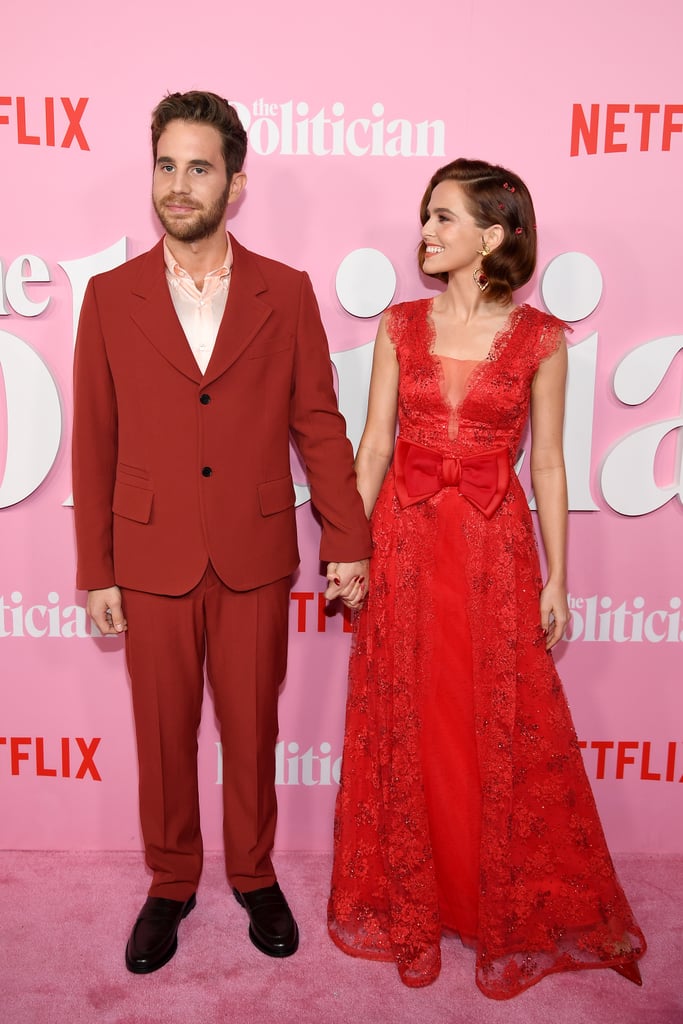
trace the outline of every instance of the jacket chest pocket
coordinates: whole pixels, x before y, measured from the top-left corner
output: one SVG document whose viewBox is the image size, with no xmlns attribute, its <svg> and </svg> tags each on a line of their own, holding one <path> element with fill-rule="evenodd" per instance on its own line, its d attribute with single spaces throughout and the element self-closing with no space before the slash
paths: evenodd
<svg viewBox="0 0 683 1024">
<path fill-rule="evenodd" d="M 271 357 L 277 354 L 292 351 L 294 344 L 294 336 L 285 332 L 278 333 L 261 338 L 257 338 L 248 348 L 245 353 L 248 359 L 259 359 Z"/>
</svg>

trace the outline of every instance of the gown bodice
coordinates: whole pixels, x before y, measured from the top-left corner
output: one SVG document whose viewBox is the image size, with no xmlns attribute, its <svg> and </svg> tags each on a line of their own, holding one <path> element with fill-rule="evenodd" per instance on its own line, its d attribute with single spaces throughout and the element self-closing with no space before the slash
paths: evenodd
<svg viewBox="0 0 683 1024">
<path fill-rule="evenodd" d="M 393 306 L 388 317 L 388 331 L 395 348 L 400 369 L 398 418 L 400 433 L 407 439 L 437 450 L 446 455 L 459 456 L 507 446 L 514 462 L 528 416 L 531 383 L 541 361 L 553 353 L 561 343 L 564 326 L 561 321 L 528 305 L 514 307 L 505 323 L 495 336 L 486 359 L 480 362 L 469 361 L 465 371 L 467 379 L 448 386 L 449 378 L 462 376 L 444 369 L 443 358 L 433 354 L 436 335 L 431 315 L 432 298 Z M 455 406 L 448 400 L 454 389 L 463 393 L 461 399 Z"/>
</svg>

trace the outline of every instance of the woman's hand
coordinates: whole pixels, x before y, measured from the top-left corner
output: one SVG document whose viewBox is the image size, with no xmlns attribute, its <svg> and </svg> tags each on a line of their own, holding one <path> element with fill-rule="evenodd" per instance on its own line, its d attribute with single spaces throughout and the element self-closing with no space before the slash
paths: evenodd
<svg viewBox="0 0 683 1024">
<path fill-rule="evenodd" d="M 325 592 L 325 598 L 329 601 L 339 598 L 350 608 L 355 609 L 361 606 L 366 595 L 369 575 L 369 561 L 367 559 L 351 563 L 329 563 L 327 567 L 328 586 Z"/>
<path fill-rule="evenodd" d="M 566 590 L 564 586 L 548 581 L 542 591 L 540 598 L 540 606 L 541 624 L 546 637 L 546 650 L 550 650 L 562 637 L 569 620 L 569 611 Z"/>
</svg>

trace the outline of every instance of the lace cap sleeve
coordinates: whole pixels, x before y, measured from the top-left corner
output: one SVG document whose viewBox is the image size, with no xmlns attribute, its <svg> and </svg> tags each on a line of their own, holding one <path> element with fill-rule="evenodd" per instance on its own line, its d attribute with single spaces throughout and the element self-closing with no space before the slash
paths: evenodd
<svg viewBox="0 0 683 1024">
<path fill-rule="evenodd" d="M 537 337 L 534 354 L 534 361 L 537 366 L 557 351 L 565 338 L 565 334 L 573 329 L 562 321 L 551 315 L 537 311 L 538 315 Z"/>
<path fill-rule="evenodd" d="M 398 355 L 400 349 L 401 343 L 405 337 L 407 320 L 406 303 L 401 303 L 390 307 L 385 314 L 385 324 L 389 338 Z"/>
<path fill-rule="evenodd" d="M 389 338 L 400 361 L 402 355 L 410 350 L 411 342 L 424 326 L 429 300 L 418 300 L 395 304 L 385 312 L 385 324 Z"/>
</svg>

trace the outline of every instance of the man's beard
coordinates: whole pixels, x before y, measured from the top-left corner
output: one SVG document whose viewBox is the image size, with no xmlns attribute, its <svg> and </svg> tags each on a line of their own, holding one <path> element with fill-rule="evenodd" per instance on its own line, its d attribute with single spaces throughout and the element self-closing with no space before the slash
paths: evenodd
<svg viewBox="0 0 683 1024">
<path fill-rule="evenodd" d="M 153 200 L 156 213 L 169 236 L 179 241 L 191 243 L 205 239 L 213 235 L 223 224 L 229 196 L 229 184 L 224 191 L 208 208 L 195 211 L 195 216 L 181 220 L 172 219 L 167 216 L 164 203 L 174 201 L 167 198 L 163 203 Z"/>
</svg>

